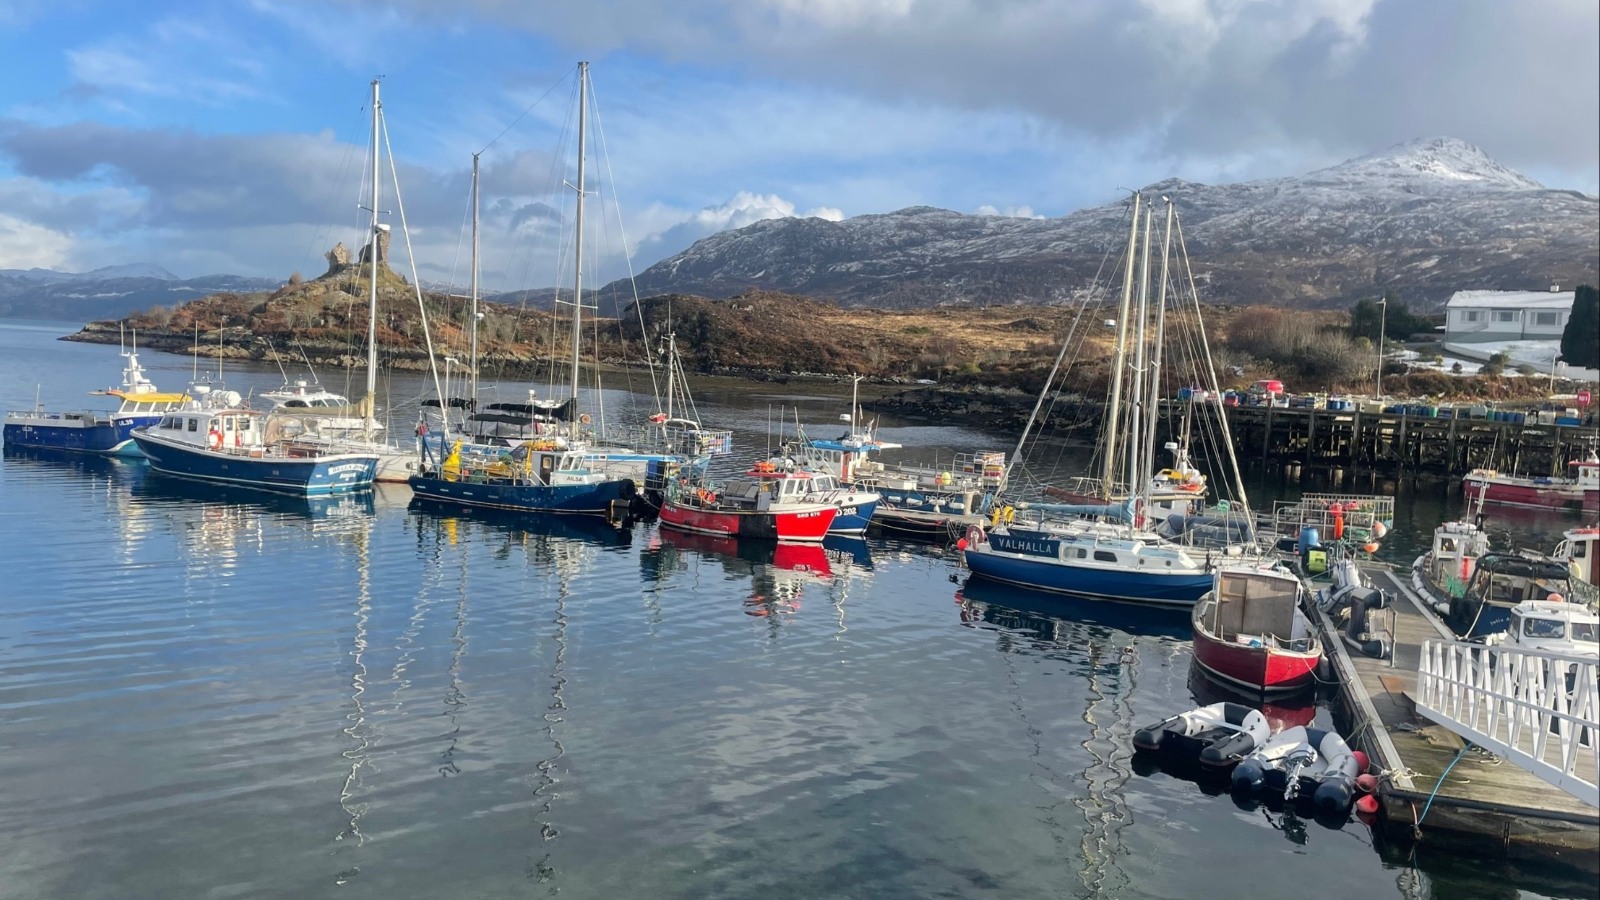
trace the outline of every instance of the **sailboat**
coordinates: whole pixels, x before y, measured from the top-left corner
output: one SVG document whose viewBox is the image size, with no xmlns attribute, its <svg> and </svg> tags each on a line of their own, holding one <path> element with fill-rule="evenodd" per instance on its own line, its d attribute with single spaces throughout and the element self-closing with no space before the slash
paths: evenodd
<svg viewBox="0 0 1600 900">
<path fill-rule="evenodd" d="M 974 524 L 961 543 L 966 564 L 975 577 L 1095 599 L 1190 607 L 1213 587 L 1213 569 L 1224 560 L 1238 561 L 1258 554 L 1250 540 L 1201 549 L 1170 540 L 1153 530 L 1144 513 L 1149 505 L 1162 358 L 1170 252 L 1176 228 L 1176 211 L 1168 201 L 1153 341 L 1147 341 L 1152 209 L 1143 213 L 1142 195 L 1135 194 L 1117 329 L 1112 382 L 1103 436 L 1102 494 L 1095 503 L 1020 502 L 994 510 L 989 530 Z M 1021 457 L 1074 337 L 1068 336 L 1012 459 Z M 1117 495 L 1111 487 L 1117 484 L 1142 486 L 1137 494 Z M 1225 436 L 1226 421 L 1219 416 L 1220 446 L 1232 449 Z M 1139 262 L 1137 307 L 1134 303 L 1135 264 Z M 1139 239 L 1141 220 L 1145 229 L 1141 255 Z M 1201 373 L 1215 385 L 1214 371 Z M 1247 518 L 1242 489 L 1237 492 Z M 1133 373 L 1125 386 L 1124 371 Z"/>
<path fill-rule="evenodd" d="M 391 227 L 379 221 L 382 150 L 385 133 L 379 80 L 371 81 L 371 179 L 369 240 L 363 251 L 369 275 L 366 380 L 364 396 L 356 404 L 336 405 L 340 395 L 318 391 L 299 391 L 300 385 L 287 385 L 279 392 L 268 392 L 265 396 L 280 393 L 268 415 L 268 433 L 322 445 L 326 451 L 371 454 L 378 458 L 373 481 L 403 484 L 419 467 L 417 442 L 408 435 L 402 444 L 393 438 L 385 440 L 378 435 L 386 429 L 376 420 L 378 289 L 389 255 L 388 249 Z M 411 278 L 431 366 L 433 343 L 414 265 Z M 437 385 L 436 366 L 431 371 Z"/>
<path fill-rule="evenodd" d="M 552 437 L 525 442 L 494 457 L 471 453 L 464 456 L 464 440 L 445 448 L 450 435 L 441 431 L 439 459 L 409 477 L 408 484 L 419 498 L 458 505 L 535 512 L 603 515 L 620 518 L 626 515 L 639 491 L 633 478 L 610 476 L 590 453 L 581 433 L 592 421 L 589 414 L 577 412 L 581 366 L 583 290 L 583 226 L 588 85 L 588 62 L 580 62 L 577 144 L 574 259 L 575 279 L 572 303 L 571 350 L 571 386 L 565 427 Z"/>
</svg>

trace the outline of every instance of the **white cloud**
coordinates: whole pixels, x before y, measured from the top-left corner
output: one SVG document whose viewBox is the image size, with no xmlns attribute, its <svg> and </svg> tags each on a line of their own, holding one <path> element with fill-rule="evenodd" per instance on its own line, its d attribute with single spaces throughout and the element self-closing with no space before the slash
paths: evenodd
<svg viewBox="0 0 1600 900">
<path fill-rule="evenodd" d="M 842 211 L 831 207 L 817 207 L 799 213 L 794 203 L 777 195 L 740 191 L 723 203 L 680 215 L 675 221 L 665 222 L 664 210 L 656 209 L 650 213 L 656 227 L 638 242 L 636 270 L 686 249 L 696 241 L 725 230 L 741 228 L 762 220 L 795 217 L 815 217 L 837 222 L 845 217 Z"/>
<path fill-rule="evenodd" d="M 0 268 L 64 268 L 72 260 L 73 239 L 68 235 L 0 212 Z"/>
</svg>

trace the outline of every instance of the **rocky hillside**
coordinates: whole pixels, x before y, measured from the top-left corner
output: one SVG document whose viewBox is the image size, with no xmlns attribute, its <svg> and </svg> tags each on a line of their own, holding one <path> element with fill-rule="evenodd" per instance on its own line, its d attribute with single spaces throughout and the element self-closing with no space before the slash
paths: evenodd
<svg viewBox="0 0 1600 900">
<path fill-rule="evenodd" d="M 1147 198 L 1170 197 L 1177 206 L 1192 262 L 1208 302 L 1335 309 L 1392 289 L 1418 309 L 1434 307 L 1459 288 L 1542 289 L 1551 284 L 1594 283 L 1600 250 L 1600 199 L 1572 191 L 1548 189 L 1458 140 L 1438 138 L 1409 143 L 1301 176 L 1225 185 L 1167 180 L 1144 188 Z M 675 292 L 722 298 L 757 288 L 834 299 L 847 306 L 914 307 L 1062 302 L 1090 286 L 1103 263 L 1115 261 L 1126 239 L 1127 202 L 1120 202 L 1041 220 L 976 216 L 925 207 L 832 222 L 813 218 L 768 220 L 703 239 L 683 253 L 647 268 L 636 280 L 642 295 Z"/>
</svg>

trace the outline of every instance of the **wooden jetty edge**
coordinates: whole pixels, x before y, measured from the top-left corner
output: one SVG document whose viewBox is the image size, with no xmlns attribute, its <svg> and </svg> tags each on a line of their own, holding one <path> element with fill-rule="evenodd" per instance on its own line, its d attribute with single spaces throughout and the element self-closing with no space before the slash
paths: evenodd
<svg viewBox="0 0 1600 900">
<path fill-rule="evenodd" d="M 1474 749 L 1461 753 L 1465 743 L 1458 735 L 1417 715 L 1418 671 L 1423 641 L 1455 638 L 1433 618 L 1423 613 L 1411 589 L 1387 569 L 1367 568 L 1374 585 L 1394 595 L 1392 610 L 1373 614 L 1388 618 L 1395 646 L 1390 661 L 1349 654 L 1337 628 L 1325 612 L 1318 612 L 1330 658 L 1338 677 L 1345 733 L 1368 755 L 1379 781 L 1378 798 L 1388 833 L 1420 840 L 1431 834 L 1502 851 L 1507 858 L 1555 861 L 1586 872 L 1600 872 L 1600 811 L 1515 764 Z"/>
</svg>

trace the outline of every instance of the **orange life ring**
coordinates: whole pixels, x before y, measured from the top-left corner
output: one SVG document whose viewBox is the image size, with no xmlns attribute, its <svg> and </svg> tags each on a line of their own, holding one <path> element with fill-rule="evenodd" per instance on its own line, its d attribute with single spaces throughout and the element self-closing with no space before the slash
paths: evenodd
<svg viewBox="0 0 1600 900">
<path fill-rule="evenodd" d="M 665 413 L 658 413 L 649 417 L 649 421 L 656 424 L 666 423 L 667 417 Z"/>
<path fill-rule="evenodd" d="M 221 432 L 214 427 L 209 430 L 209 445 L 211 450 L 221 450 L 223 443 L 223 437 Z"/>
<path fill-rule="evenodd" d="M 588 425 L 593 421 L 589 414 L 585 413 L 579 416 L 579 424 Z"/>
<path fill-rule="evenodd" d="M 1188 492 L 1199 492 L 1202 488 L 1200 483 L 1196 481 L 1186 481 L 1181 486 L 1181 490 Z"/>
</svg>

